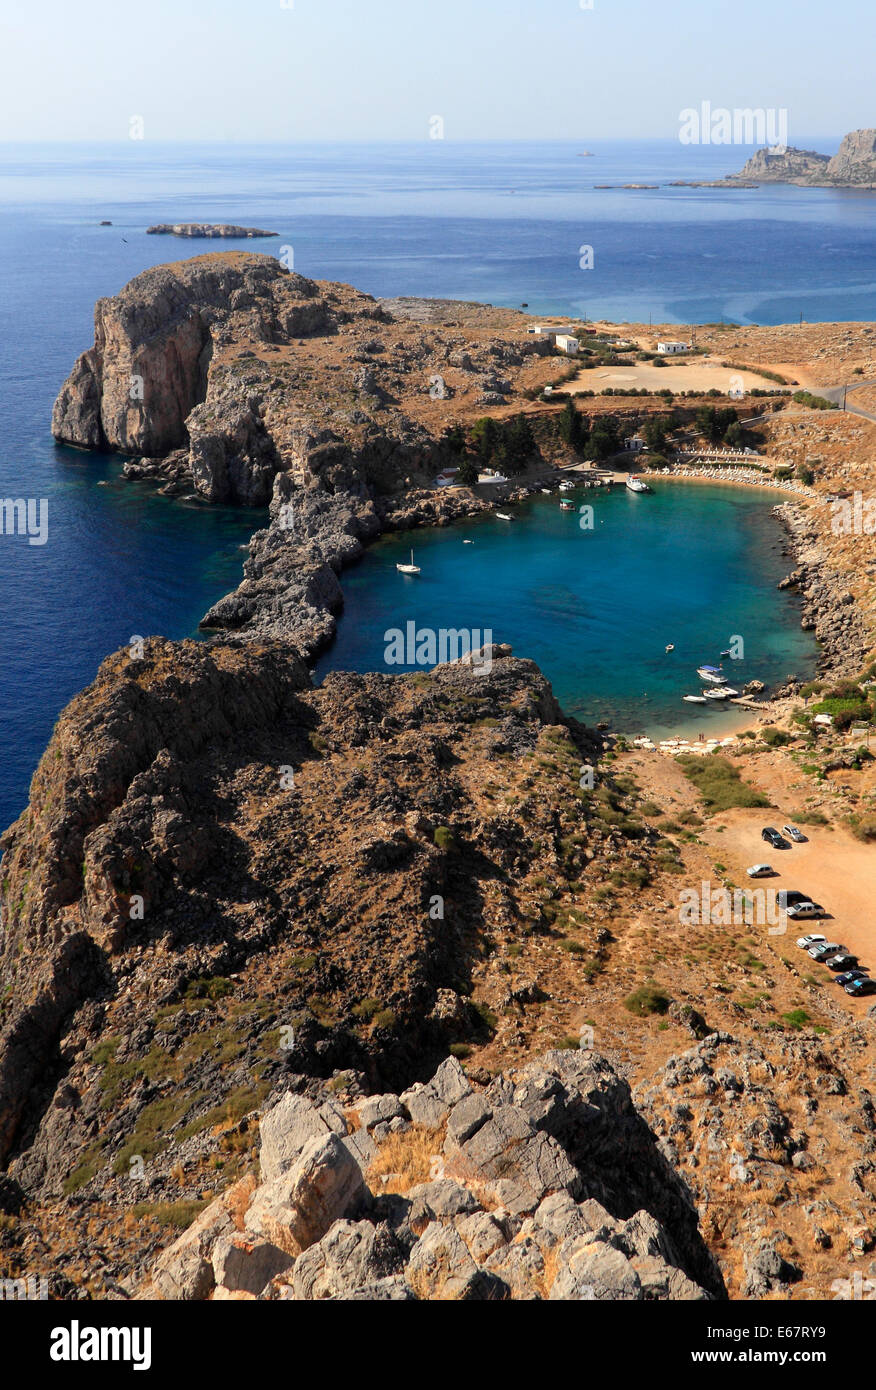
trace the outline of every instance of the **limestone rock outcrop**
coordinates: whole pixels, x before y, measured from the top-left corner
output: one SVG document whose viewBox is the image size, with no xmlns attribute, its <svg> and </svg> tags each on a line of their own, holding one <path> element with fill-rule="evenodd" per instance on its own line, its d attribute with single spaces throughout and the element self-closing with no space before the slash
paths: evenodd
<svg viewBox="0 0 876 1390">
<path fill-rule="evenodd" d="M 453 1057 L 444 1062 L 429 1082 L 403 1094 L 323 1103 L 288 1093 L 262 1116 L 261 1181 L 236 1207 L 237 1230 L 231 1229 L 228 1195 L 219 1198 L 155 1262 L 138 1295 L 176 1299 L 363 1300 L 707 1300 L 726 1296 L 718 1267 L 702 1243 L 690 1194 L 665 1160 L 631 1102 L 628 1088 L 603 1059 L 590 1053 L 555 1051 L 477 1090 Z"/>
</svg>

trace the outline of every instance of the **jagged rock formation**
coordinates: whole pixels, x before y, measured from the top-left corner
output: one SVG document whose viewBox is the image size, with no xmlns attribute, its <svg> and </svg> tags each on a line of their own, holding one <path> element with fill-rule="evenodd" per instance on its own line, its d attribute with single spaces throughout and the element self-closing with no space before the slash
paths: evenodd
<svg viewBox="0 0 876 1390">
<path fill-rule="evenodd" d="M 631 1104 L 629 1090 L 603 1058 L 574 1051 L 555 1051 L 476 1090 L 454 1058 L 445 1061 L 429 1082 L 402 1093 L 353 1098 L 325 1092 L 310 1099 L 289 1091 L 261 1116 L 260 1183 L 244 1182 L 211 1204 L 188 1231 L 156 1260 L 139 1295 L 174 1299 L 533 1300 L 701 1300 L 725 1295 L 720 1274 L 700 1238 L 690 1197 Z"/>
<path fill-rule="evenodd" d="M 277 233 L 260 229 L 227 224 L 184 223 L 182 224 L 157 224 L 147 228 L 147 235 L 173 235 L 185 238 L 262 238 L 278 236 Z"/>
<path fill-rule="evenodd" d="M 750 181 L 822 186 L 876 187 L 876 129 L 862 129 L 846 134 L 837 153 L 831 157 L 814 151 L 802 150 L 791 147 L 766 147 L 757 151 L 738 174 L 729 177 L 728 182 Z"/>
</svg>

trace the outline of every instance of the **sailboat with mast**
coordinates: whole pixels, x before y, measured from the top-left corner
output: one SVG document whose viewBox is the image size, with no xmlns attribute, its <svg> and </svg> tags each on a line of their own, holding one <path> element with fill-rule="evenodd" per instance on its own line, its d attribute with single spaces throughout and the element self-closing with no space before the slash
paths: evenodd
<svg viewBox="0 0 876 1390">
<path fill-rule="evenodd" d="M 410 563 L 396 563 L 396 569 L 401 573 L 411 575 L 419 575 L 422 569 L 414 563 L 414 552 L 411 548 L 410 557 Z"/>
</svg>

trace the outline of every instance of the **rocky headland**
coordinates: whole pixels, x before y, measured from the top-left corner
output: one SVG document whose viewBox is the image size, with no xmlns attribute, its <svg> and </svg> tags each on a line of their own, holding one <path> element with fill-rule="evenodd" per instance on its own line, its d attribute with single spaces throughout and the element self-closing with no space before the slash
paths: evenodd
<svg viewBox="0 0 876 1390">
<path fill-rule="evenodd" d="M 766 147 L 758 150 L 747 162 L 738 174 L 729 176 L 726 182 L 784 183 L 820 187 L 853 187 L 876 188 L 876 129 L 860 129 L 846 135 L 835 155 L 831 156 L 792 147 Z"/>
</svg>

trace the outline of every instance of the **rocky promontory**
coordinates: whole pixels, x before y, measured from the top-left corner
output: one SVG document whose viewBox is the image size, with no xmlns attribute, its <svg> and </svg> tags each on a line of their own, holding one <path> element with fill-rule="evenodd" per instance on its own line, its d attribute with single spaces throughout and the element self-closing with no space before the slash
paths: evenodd
<svg viewBox="0 0 876 1390">
<path fill-rule="evenodd" d="M 485 504 L 471 494 L 443 495 L 433 487 L 436 472 L 454 460 L 445 437 L 449 401 L 461 412 L 482 413 L 481 403 L 505 403 L 536 375 L 552 349 L 549 341 L 526 335 L 518 315 L 488 307 L 436 301 L 396 301 L 387 306 L 345 285 L 313 281 L 289 271 L 273 257 L 236 252 L 207 255 L 144 271 L 115 296 L 96 303 L 94 346 L 80 356 L 56 401 L 51 428 L 58 441 L 90 449 L 116 450 L 128 454 L 127 477 L 155 481 L 169 494 L 194 494 L 209 501 L 270 508 L 269 525 L 253 537 L 242 585 L 205 615 L 204 627 L 295 642 L 307 656 L 330 640 L 342 598 L 336 576 L 380 531 L 415 519 L 441 524 Z"/>
<path fill-rule="evenodd" d="M 786 183 L 807 186 L 876 188 L 876 129 L 862 129 L 846 134 L 837 153 L 833 157 L 813 151 L 781 146 L 760 148 L 748 161 L 738 174 L 729 176 L 727 182 L 733 184 L 745 181 L 761 183 Z"/>
<path fill-rule="evenodd" d="M 225 238 L 229 239 L 266 238 L 277 236 L 278 233 L 261 229 L 244 227 L 231 224 L 180 223 L 176 224 L 157 224 L 147 228 L 147 235 L 172 235 L 185 238 Z"/>
</svg>

